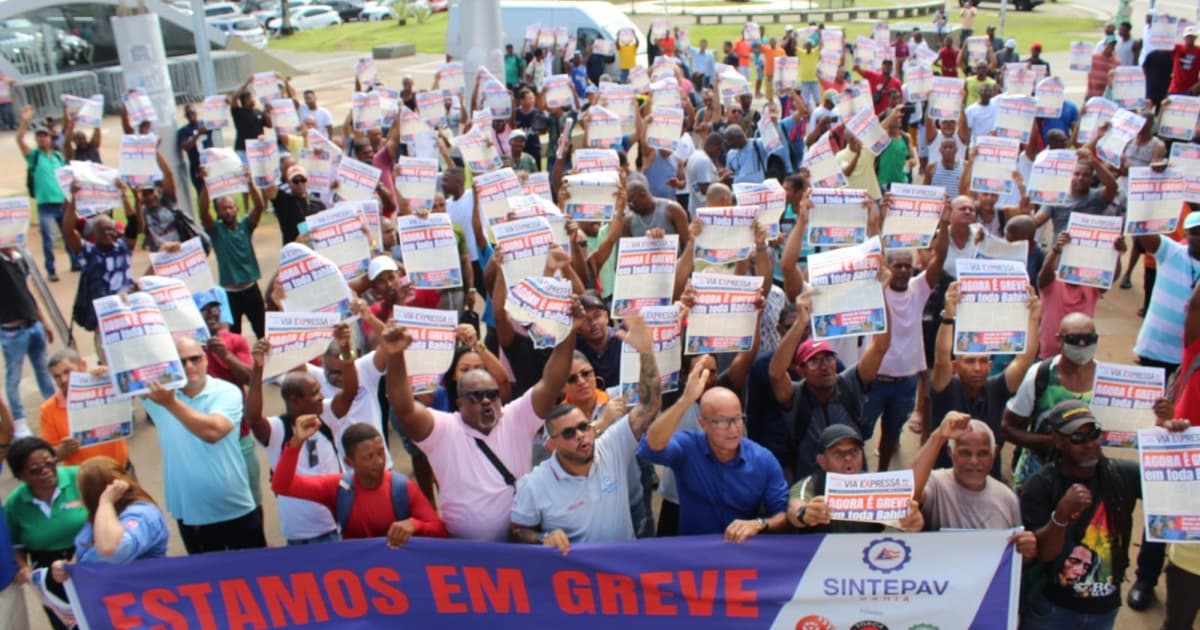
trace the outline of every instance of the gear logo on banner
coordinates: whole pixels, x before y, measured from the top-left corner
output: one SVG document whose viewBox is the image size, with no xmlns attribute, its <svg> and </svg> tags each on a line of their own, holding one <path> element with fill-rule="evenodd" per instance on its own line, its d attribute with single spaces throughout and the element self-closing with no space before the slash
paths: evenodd
<svg viewBox="0 0 1200 630">
<path fill-rule="evenodd" d="M 869 569 L 886 574 L 901 570 L 911 558 L 912 550 L 905 542 L 895 538 L 886 537 L 871 541 L 863 550 L 863 562 Z"/>
</svg>

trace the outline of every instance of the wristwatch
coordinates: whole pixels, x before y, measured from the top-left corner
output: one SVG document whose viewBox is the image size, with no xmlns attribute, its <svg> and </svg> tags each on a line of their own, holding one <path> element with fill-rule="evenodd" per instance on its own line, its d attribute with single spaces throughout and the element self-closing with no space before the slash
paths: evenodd
<svg viewBox="0 0 1200 630">
<path fill-rule="evenodd" d="M 939 313 L 940 319 L 940 323 L 943 324 L 954 325 L 956 321 L 954 317 L 947 317 L 944 309 Z"/>
<path fill-rule="evenodd" d="M 800 522 L 801 526 L 807 526 L 804 520 L 807 510 L 807 505 L 804 505 L 797 511 L 796 516 L 798 521 Z"/>
<path fill-rule="evenodd" d="M 761 531 L 765 531 L 769 528 L 769 524 L 766 518 L 760 517 L 756 519 L 761 528 L 760 532 Z"/>
</svg>

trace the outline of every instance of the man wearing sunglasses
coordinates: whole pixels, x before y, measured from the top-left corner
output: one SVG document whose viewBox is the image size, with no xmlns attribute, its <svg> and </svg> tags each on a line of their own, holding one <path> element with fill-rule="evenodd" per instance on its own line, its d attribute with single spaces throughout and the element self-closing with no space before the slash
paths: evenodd
<svg viewBox="0 0 1200 630">
<path fill-rule="evenodd" d="M 299 235 L 299 225 L 309 216 L 325 209 L 326 205 L 319 197 L 307 189 L 307 170 L 298 164 L 289 167 L 285 174 L 286 187 L 275 184 L 262 191 L 272 205 L 279 224 L 282 237 L 282 244 L 286 245 L 296 240 Z"/>
<path fill-rule="evenodd" d="M 1057 403 L 1070 399 L 1090 401 L 1096 368 L 1094 358 L 1099 339 L 1093 319 L 1082 313 L 1072 313 L 1063 317 L 1059 325 L 1057 338 L 1061 347 L 1061 353 L 1031 366 L 1026 372 L 1016 394 L 1008 401 L 1002 420 L 1001 431 L 1004 438 L 1021 447 L 1013 477 L 1013 488 L 1020 492 L 1023 483 L 1049 460 L 1054 445 L 1047 420 L 1050 411 Z"/>
<path fill-rule="evenodd" d="M 166 507 L 177 520 L 179 531 L 188 554 L 266 547 L 261 516 L 249 486 L 246 462 L 242 454 L 238 428 L 243 419 L 242 389 L 232 384 L 207 375 L 207 360 L 202 345 L 194 338 L 179 338 L 175 344 L 187 379 L 184 388 L 171 390 L 151 382 L 149 394 L 142 397 L 142 404 L 156 428 L 162 453 Z"/>
<path fill-rule="evenodd" d="M 541 378 L 519 398 L 503 406 L 496 380 L 485 370 L 472 370 L 458 378 L 458 412 L 452 414 L 433 410 L 415 400 L 409 381 L 404 351 L 413 341 L 404 327 L 392 324 L 382 333 L 380 344 L 390 355 L 386 378 L 388 398 L 402 430 L 427 456 L 439 483 L 442 516 L 452 537 L 500 542 L 508 539 L 515 482 L 532 468 L 531 452 L 533 437 L 556 405 L 570 371 L 577 332 L 587 324 L 586 316 L 576 306 L 571 330 L 553 349 L 543 367 Z"/>
<path fill-rule="evenodd" d="M 546 444 L 551 456 L 518 481 L 512 506 L 510 536 L 516 542 L 553 546 L 566 555 L 572 543 L 632 540 L 635 535 L 629 504 L 629 473 L 639 442 L 661 407 L 661 381 L 654 356 L 652 336 L 640 315 L 627 311 L 623 316 L 627 331 L 618 333 L 620 339 L 638 351 L 640 363 L 637 406 L 597 437 L 591 422 L 582 410 L 569 403 L 561 404 L 552 409 L 545 420 Z"/>
<path fill-rule="evenodd" d="M 1020 493 L 1021 516 L 1026 529 L 1033 531 L 1037 539 L 1037 559 L 1026 570 L 1045 575 L 1041 592 L 1032 594 L 1022 617 L 1022 627 L 1031 630 L 1071 628 L 1112 628 L 1121 604 L 1120 586 L 1129 563 L 1128 553 L 1135 505 L 1141 497 L 1140 468 L 1135 461 L 1105 458 L 1100 449 L 1101 426 L 1083 401 L 1071 399 L 1054 405 L 1046 420 L 1054 450 L 1058 456 L 1028 479 Z M 1071 556 L 1081 545 L 1095 552 L 1090 569 L 1084 572 L 1077 565 L 1082 555 Z"/>
</svg>

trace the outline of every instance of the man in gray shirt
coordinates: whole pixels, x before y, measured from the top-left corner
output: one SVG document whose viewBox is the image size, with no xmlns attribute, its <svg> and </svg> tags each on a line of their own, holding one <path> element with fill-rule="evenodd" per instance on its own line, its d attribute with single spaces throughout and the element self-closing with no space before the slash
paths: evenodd
<svg viewBox="0 0 1200 630">
<path fill-rule="evenodd" d="M 1106 214 L 1118 191 L 1117 181 L 1094 152 L 1095 141 L 1088 146 L 1079 150 L 1079 160 L 1072 175 L 1069 197 L 1064 205 L 1044 205 L 1037 211 L 1035 218 L 1038 228 L 1049 220 L 1053 222 L 1054 238 L 1067 229 L 1070 215 L 1073 211 L 1088 214 Z M 1093 189 L 1092 184 L 1094 178 L 1098 178 L 1101 185 Z M 1096 136 L 1103 136 L 1102 132 Z"/>
<path fill-rule="evenodd" d="M 510 535 L 513 541 L 555 547 L 565 555 L 572 543 L 633 540 L 634 531 L 629 509 L 628 470 L 641 438 L 661 408 L 661 381 L 654 356 L 652 337 L 641 316 L 630 312 L 622 316 L 628 330 L 616 334 L 638 351 L 640 360 L 638 403 L 627 416 L 617 421 L 597 439 L 587 417 L 575 405 L 563 404 L 551 410 L 545 420 L 546 445 L 553 455 L 517 482 L 512 509 Z"/>
<path fill-rule="evenodd" d="M 943 529 L 1010 529 L 1023 527 L 1018 500 L 1011 488 L 990 476 L 994 459 L 999 456 L 995 436 L 987 424 L 962 412 L 950 411 L 920 450 L 913 462 L 915 498 L 921 506 L 927 529 L 935 531 Z M 1023 531 L 1012 538 L 1018 552 L 1028 561 L 1036 555 L 1037 540 L 1032 532 Z M 948 446 L 954 468 L 932 470 L 939 452 Z"/>
</svg>

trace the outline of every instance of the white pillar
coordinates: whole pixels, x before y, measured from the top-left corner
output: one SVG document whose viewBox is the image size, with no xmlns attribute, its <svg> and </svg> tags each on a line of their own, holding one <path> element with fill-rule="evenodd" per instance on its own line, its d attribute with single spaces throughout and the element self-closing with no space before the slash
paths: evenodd
<svg viewBox="0 0 1200 630">
<path fill-rule="evenodd" d="M 145 91 L 154 106 L 158 119 L 155 132 L 161 139 L 160 149 L 173 171 L 178 190 L 187 192 L 189 179 L 176 144 L 177 121 L 174 92 L 167 66 L 167 62 L 158 15 L 151 13 L 123 16 L 112 16 L 111 23 L 126 89 L 140 88 Z M 193 214 L 190 194 L 180 194 L 178 200 L 180 210 Z"/>
<path fill-rule="evenodd" d="M 458 8 L 462 41 L 468 43 L 463 61 L 465 94 L 464 100 L 472 94 L 478 68 L 482 65 L 503 82 L 504 81 L 503 40 L 503 30 L 499 0 L 462 0 Z"/>
</svg>

